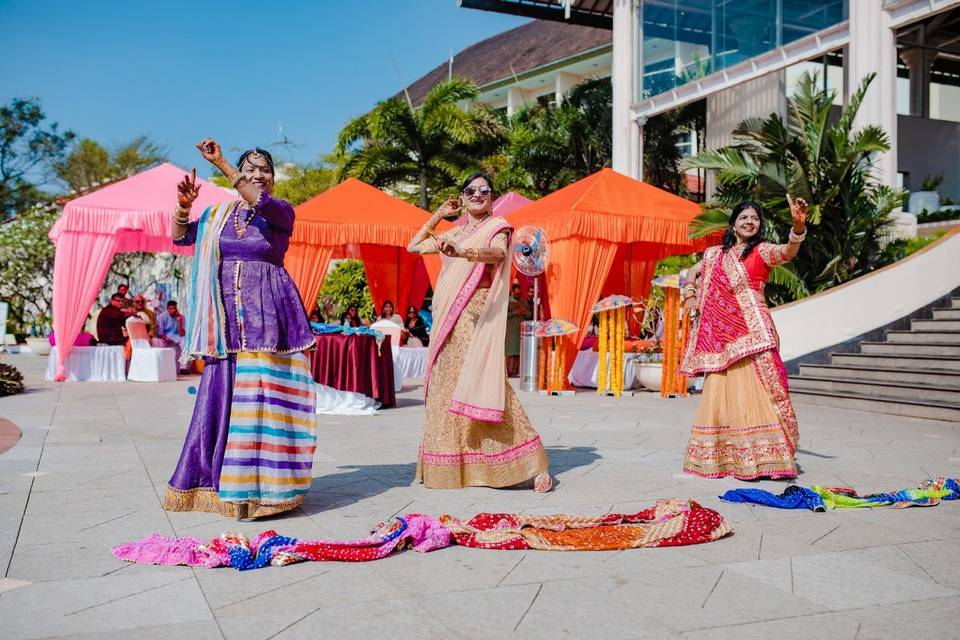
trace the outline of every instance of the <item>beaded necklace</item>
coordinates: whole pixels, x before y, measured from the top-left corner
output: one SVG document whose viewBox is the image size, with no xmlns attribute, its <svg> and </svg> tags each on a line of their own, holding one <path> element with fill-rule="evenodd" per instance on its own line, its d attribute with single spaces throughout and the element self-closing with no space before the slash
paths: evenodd
<svg viewBox="0 0 960 640">
<path fill-rule="evenodd" d="M 241 225 L 241 215 L 240 217 L 241 205 L 239 201 L 234 208 L 234 226 L 237 238 L 242 239 L 246 232 L 247 228 L 255 215 L 254 209 L 243 209 L 244 211 L 248 211 L 250 213 L 244 215 L 243 223 Z"/>
</svg>

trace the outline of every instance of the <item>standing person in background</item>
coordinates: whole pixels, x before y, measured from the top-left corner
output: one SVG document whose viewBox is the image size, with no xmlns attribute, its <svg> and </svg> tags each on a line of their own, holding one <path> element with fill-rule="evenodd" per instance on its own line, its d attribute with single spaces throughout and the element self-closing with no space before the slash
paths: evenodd
<svg viewBox="0 0 960 640">
<path fill-rule="evenodd" d="M 526 301 L 521 294 L 521 285 L 517 282 L 513 282 L 508 309 L 505 343 L 506 366 L 509 378 L 519 375 L 520 353 L 520 330 L 521 322 L 527 319 L 529 309 Z"/>
</svg>

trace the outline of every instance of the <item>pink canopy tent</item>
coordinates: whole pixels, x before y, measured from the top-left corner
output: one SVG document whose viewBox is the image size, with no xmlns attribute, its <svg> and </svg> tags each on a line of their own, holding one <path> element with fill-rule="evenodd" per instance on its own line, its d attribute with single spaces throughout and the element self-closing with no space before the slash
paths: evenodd
<svg viewBox="0 0 960 640">
<path fill-rule="evenodd" d="M 493 204 L 492 215 L 506 216 L 534 201 L 518 193 L 510 191 L 497 198 Z"/>
<path fill-rule="evenodd" d="M 191 255 L 192 247 L 175 247 L 171 239 L 173 210 L 176 205 L 176 185 L 187 172 L 169 163 L 165 163 L 68 202 L 48 236 L 56 246 L 53 285 L 53 324 L 58 346 L 58 382 L 64 379 L 64 364 L 104 281 L 115 254 L 129 252 L 172 252 Z M 207 206 L 236 197 L 231 192 L 198 178 L 201 188 L 191 216 L 195 220 Z"/>
</svg>

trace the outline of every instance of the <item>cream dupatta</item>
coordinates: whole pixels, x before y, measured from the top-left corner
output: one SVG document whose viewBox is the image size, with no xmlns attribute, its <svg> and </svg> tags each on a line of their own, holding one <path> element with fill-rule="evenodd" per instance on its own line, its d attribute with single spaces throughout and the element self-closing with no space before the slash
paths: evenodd
<svg viewBox="0 0 960 640">
<path fill-rule="evenodd" d="M 449 411 L 474 420 L 497 423 L 502 422 L 504 409 L 506 376 L 505 365 L 505 337 L 509 297 L 507 255 L 504 261 L 493 266 L 493 276 L 488 296 L 480 315 L 458 379 Z M 488 264 L 471 262 L 464 259 L 442 256 L 442 266 L 433 299 L 435 335 L 431 336 L 425 378 L 425 397 L 428 393 L 433 366 L 446 341 L 478 287 Z M 499 233 L 513 230 L 502 217 L 492 217 L 480 224 L 473 234 L 460 242 L 463 249 L 486 249 Z"/>
</svg>

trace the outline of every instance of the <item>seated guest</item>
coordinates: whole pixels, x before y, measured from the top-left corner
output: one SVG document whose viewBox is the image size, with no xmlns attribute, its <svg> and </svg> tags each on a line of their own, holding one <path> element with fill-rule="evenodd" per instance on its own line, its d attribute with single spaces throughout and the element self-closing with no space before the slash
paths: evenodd
<svg viewBox="0 0 960 640">
<path fill-rule="evenodd" d="M 134 314 L 143 320 L 147 326 L 148 335 L 151 339 L 157 337 L 157 318 L 153 311 L 147 308 L 145 298 L 141 293 L 134 297 L 132 307 Z"/>
<path fill-rule="evenodd" d="M 416 308 L 412 305 L 408 307 L 406 317 L 404 321 L 404 329 L 401 335 L 401 346 L 406 345 L 411 337 L 419 340 L 425 348 L 429 343 L 429 336 L 427 332 L 426 326 Z"/>
<path fill-rule="evenodd" d="M 122 294 L 118 293 L 113 294 L 109 303 L 101 309 L 97 319 L 97 334 L 100 343 L 113 346 L 123 346 L 126 340 L 125 329 L 125 324 L 128 314 L 123 311 L 126 301 Z"/>
<path fill-rule="evenodd" d="M 166 311 L 160 314 L 157 318 L 157 337 L 163 346 L 175 348 L 178 363 L 185 335 L 185 324 L 183 315 L 179 312 L 178 303 L 173 300 L 168 301 Z"/>
<path fill-rule="evenodd" d="M 341 325 L 351 327 L 367 326 L 367 323 L 362 320 L 355 305 L 348 306 L 346 311 L 341 318 Z"/>
<path fill-rule="evenodd" d="M 320 312 L 318 308 L 314 308 L 311 312 L 309 318 L 310 323 L 314 323 L 317 324 L 322 323 L 322 320 Z"/>
<path fill-rule="evenodd" d="M 399 326 L 403 326 L 404 322 L 400 315 L 395 313 L 395 309 L 392 301 L 387 300 L 382 304 L 381 313 L 376 319 L 378 321 L 387 320 L 396 324 Z"/>
</svg>

